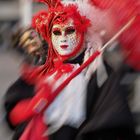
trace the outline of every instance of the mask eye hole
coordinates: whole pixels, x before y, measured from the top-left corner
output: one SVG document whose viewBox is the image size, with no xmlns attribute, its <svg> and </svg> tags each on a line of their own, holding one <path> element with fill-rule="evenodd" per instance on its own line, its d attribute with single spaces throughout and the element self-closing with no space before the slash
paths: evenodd
<svg viewBox="0 0 140 140">
<path fill-rule="evenodd" d="M 54 29 L 53 32 L 53 34 L 57 36 L 61 35 L 61 31 L 58 29 Z"/>
<path fill-rule="evenodd" d="M 75 28 L 73 27 L 68 27 L 66 30 L 66 35 L 69 35 L 75 33 Z"/>
</svg>

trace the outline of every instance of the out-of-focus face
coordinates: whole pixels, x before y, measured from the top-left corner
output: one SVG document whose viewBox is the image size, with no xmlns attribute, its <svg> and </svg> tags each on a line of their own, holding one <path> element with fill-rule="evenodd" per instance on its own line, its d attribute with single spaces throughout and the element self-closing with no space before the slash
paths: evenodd
<svg viewBox="0 0 140 140">
<path fill-rule="evenodd" d="M 29 54 L 34 54 L 32 53 L 38 52 L 38 51 L 42 46 L 42 41 L 36 31 L 32 29 L 29 29 L 23 33 L 20 39 L 19 45 Z"/>
<path fill-rule="evenodd" d="M 68 21 L 62 24 L 54 24 L 52 28 L 51 39 L 52 39 L 52 43 L 53 47 L 60 56 L 68 56 L 72 55 L 79 45 L 81 41 L 82 35 L 78 32 L 77 31 L 75 27 L 72 19 L 69 19 Z"/>
</svg>

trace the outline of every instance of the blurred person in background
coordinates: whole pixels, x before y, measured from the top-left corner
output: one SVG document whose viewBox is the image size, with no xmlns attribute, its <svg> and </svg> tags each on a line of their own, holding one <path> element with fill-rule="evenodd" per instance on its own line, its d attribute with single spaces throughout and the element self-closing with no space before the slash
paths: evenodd
<svg viewBox="0 0 140 140">
<path fill-rule="evenodd" d="M 24 56 L 25 60 L 25 62 L 31 64 L 35 65 L 37 64 L 41 64 L 45 63 L 46 56 L 47 52 L 47 44 L 39 35 L 34 29 L 30 27 L 31 28 L 27 27 L 29 28 L 20 28 L 13 34 L 11 38 L 13 39 L 11 39 L 12 41 L 12 45 L 11 45 L 14 50 L 17 50 L 17 52 Z"/>
<path fill-rule="evenodd" d="M 34 26 L 39 33 L 49 44 L 47 58 L 45 64 L 40 66 L 34 67 L 27 65 L 24 68 L 22 78 L 28 83 L 35 84 L 34 97 L 20 101 L 10 111 L 8 115 L 9 120 L 14 126 L 19 125 L 26 121 L 30 122 L 26 125 L 25 129 L 19 139 L 30 140 L 32 139 L 37 140 L 61 140 L 65 139 L 70 140 L 89 140 L 93 139 L 98 140 L 116 140 L 120 139 L 125 140 L 132 140 L 136 139 L 134 128 L 133 118 L 128 105 L 128 86 L 123 84 L 125 74 L 130 69 L 122 64 L 115 70 L 111 67 L 105 57 L 101 54 L 84 70 L 74 77 L 70 78 L 73 73 L 81 68 L 97 50 L 101 48 L 105 42 L 106 37 L 101 36 L 100 32 L 94 32 L 97 24 L 92 24 L 92 18 L 89 20 L 87 15 L 84 15 L 84 10 L 91 10 L 84 2 L 83 8 L 79 13 L 75 5 L 64 5 L 57 1 L 43 1 L 50 9 L 46 12 L 41 12 L 35 16 L 33 20 Z M 63 84 L 67 79 L 70 80 L 67 84 Z M 103 19 L 98 15 L 96 10 L 96 17 Z"/>
<path fill-rule="evenodd" d="M 26 28 L 22 29 L 19 29 L 12 37 L 12 49 L 17 50 L 18 53 L 24 57 L 24 62 L 22 63 L 27 63 L 31 65 L 41 65 L 45 63 L 47 51 L 47 43 L 40 38 L 36 31 L 32 28 Z M 30 84 L 27 82 L 21 77 L 19 77 L 8 89 L 5 95 L 4 102 L 6 104 L 4 104 L 6 112 L 6 118 L 8 125 L 11 129 L 15 131 L 15 133 L 13 137 L 13 140 L 18 140 L 19 138 L 19 137 L 28 123 L 28 121 L 16 126 L 13 126 L 9 119 L 9 114 L 12 109 L 16 106 L 16 104 L 22 100 L 33 97 L 34 95 L 34 85 Z"/>
</svg>

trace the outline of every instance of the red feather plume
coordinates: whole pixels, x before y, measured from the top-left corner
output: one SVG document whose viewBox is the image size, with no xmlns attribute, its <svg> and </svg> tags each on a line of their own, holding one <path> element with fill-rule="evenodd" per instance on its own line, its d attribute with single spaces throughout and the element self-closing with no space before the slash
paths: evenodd
<svg viewBox="0 0 140 140">
<path fill-rule="evenodd" d="M 90 0 L 92 4 L 103 10 L 110 10 L 111 12 L 112 17 L 115 19 L 115 25 L 118 30 L 132 18 L 132 17 L 136 16 L 136 18 L 132 25 L 120 36 L 119 41 L 122 47 L 123 53 L 124 55 L 125 53 L 126 62 L 134 68 L 134 69 L 139 70 L 140 70 L 140 62 L 139 64 L 140 58 L 140 42 L 139 44 L 140 36 L 140 27 L 139 29 L 140 21 L 140 1 L 138 0 Z"/>
</svg>

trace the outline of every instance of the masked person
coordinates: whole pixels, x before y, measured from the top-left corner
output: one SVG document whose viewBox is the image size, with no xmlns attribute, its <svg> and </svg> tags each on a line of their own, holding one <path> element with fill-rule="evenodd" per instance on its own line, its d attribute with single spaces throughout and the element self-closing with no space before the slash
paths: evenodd
<svg viewBox="0 0 140 140">
<path fill-rule="evenodd" d="M 93 139 L 97 140 L 101 139 L 106 140 L 116 140 L 120 139 L 124 140 L 129 139 L 134 139 L 133 120 L 127 104 L 125 93 L 126 91 L 121 89 L 124 87 L 119 83 L 124 71 L 118 73 L 114 72 L 102 58 L 102 53 L 91 63 L 84 69 L 81 72 L 80 69 L 89 59 L 94 52 L 102 47 L 102 38 L 96 33 L 92 32 L 90 27 L 94 27 L 88 18 L 79 11 L 77 5 L 73 4 L 63 4 L 59 1 L 54 1 L 40 0 L 49 6 L 48 11 L 42 11 L 33 18 L 33 25 L 36 29 L 48 43 L 48 50 L 47 59 L 44 65 L 33 67 L 25 64 L 22 75 L 23 79 L 35 85 L 35 94 L 33 98 L 23 100 L 16 105 L 10 112 L 9 117 L 13 125 L 16 125 L 28 120 L 29 122 L 28 126 L 27 126 L 19 139 L 22 140 L 32 140 L 30 139 L 39 140 L 65 140 L 63 139 L 72 140 L 87 140 Z M 80 71 L 79 75 L 74 75 L 75 71 Z"/>
</svg>

